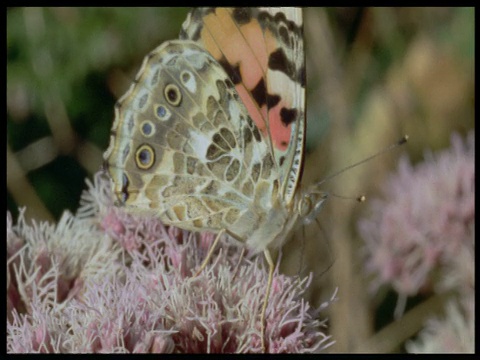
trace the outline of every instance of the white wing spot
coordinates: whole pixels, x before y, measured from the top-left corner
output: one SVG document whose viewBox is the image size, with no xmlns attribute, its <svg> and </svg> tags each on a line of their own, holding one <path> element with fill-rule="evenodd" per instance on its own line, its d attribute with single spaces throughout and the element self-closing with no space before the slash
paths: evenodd
<svg viewBox="0 0 480 360">
<path fill-rule="evenodd" d="M 194 150 L 199 160 L 206 164 L 208 161 L 206 157 L 208 147 L 210 146 L 211 142 L 210 138 L 207 134 L 194 131 L 189 131 L 190 139 L 189 143 Z"/>
<path fill-rule="evenodd" d="M 180 78 L 182 82 L 182 83 L 187 89 L 190 93 L 195 94 L 197 90 L 197 83 L 195 78 L 193 74 L 189 71 L 186 71 L 186 70 L 181 73 Z"/>
</svg>

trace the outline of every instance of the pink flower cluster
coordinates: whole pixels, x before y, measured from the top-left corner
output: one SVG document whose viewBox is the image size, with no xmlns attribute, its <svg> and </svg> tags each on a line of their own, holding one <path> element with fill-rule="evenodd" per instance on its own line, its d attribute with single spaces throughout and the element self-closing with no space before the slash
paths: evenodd
<svg viewBox="0 0 480 360">
<path fill-rule="evenodd" d="M 400 162 L 398 172 L 392 176 L 383 189 L 384 199 L 372 201 L 370 218 L 362 220 L 359 224 L 359 230 L 365 242 L 366 261 L 367 271 L 375 275 L 374 288 L 382 284 L 389 284 L 398 292 L 409 296 L 417 294 L 422 288 L 431 288 L 434 274 L 439 268 L 455 261 L 462 252 L 463 247 L 473 250 L 474 238 L 475 192 L 474 135 L 472 131 L 465 142 L 457 135 L 452 136 L 452 148 L 437 155 L 427 154 L 426 161 L 413 167 L 405 157 Z"/>
<path fill-rule="evenodd" d="M 390 178 L 384 189 L 384 200 L 377 200 L 372 203 L 371 218 L 360 221 L 359 229 L 365 242 L 366 268 L 374 277 L 373 290 L 386 283 L 399 293 L 401 299 L 421 293 L 444 299 L 444 315 L 428 319 L 416 340 L 407 342 L 407 351 L 416 353 L 473 352 L 475 348 L 475 306 L 474 263 L 475 194 L 474 133 L 470 132 L 464 142 L 459 135 L 452 135 L 451 148 L 436 155 L 428 153 L 425 162 L 412 167 L 406 159 L 401 160 L 398 172 Z"/>
<path fill-rule="evenodd" d="M 74 216 L 66 212 L 56 225 L 41 223 L 26 224 L 22 211 L 16 224 L 7 213 L 7 267 L 8 273 L 7 296 L 7 348 L 9 353 L 93 353 L 97 352 L 152 353 L 212 353 L 261 352 L 260 313 L 266 289 L 267 274 L 262 257 L 249 257 L 237 245 L 222 241 L 208 266 L 197 276 L 193 276 L 206 254 L 214 238 L 212 234 L 197 235 L 163 225 L 157 218 L 129 214 L 112 206 L 108 182 L 98 173 L 93 184 L 83 196 L 80 211 Z M 267 352 L 318 352 L 331 344 L 333 340 L 321 329 L 325 322 L 318 320 L 318 311 L 311 309 L 301 296 L 311 280 L 288 277 L 276 273 L 267 309 L 266 330 Z"/>
</svg>

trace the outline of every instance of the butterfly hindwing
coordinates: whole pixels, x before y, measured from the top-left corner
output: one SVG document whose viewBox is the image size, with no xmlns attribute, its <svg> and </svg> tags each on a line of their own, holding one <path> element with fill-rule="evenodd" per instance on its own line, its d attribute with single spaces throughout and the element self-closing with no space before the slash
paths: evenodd
<svg viewBox="0 0 480 360">
<path fill-rule="evenodd" d="M 253 205 L 256 193 L 272 186 L 273 159 L 268 149 L 224 70 L 209 53 L 193 42 L 180 40 L 165 43 L 149 54 L 130 89 L 119 101 L 116 107 L 116 119 L 112 129 L 112 144 L 108 154 L 109 170 L 116 186 L 115 191 L 119 200 L 138 209 L 151 209 L 166 223 L 193 230 L 200 229 L 219 230 L 232 224 Z"/>
</svg>

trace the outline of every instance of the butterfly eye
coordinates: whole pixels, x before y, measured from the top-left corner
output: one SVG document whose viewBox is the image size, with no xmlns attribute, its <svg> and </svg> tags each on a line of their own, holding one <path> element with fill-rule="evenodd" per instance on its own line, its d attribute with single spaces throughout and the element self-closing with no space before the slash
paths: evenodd
<svg viewBox="0 0 480 360">
<path fill-rule="evenodd" d="M 138 167 L 143 170 L 147 170 L 151 168 L 153 165 L 155 161 L 155 155 L 153 150 L 151 146 L 147 145 L 142 145 L 137 149 L 136 156 L 136 162 Z"/>
<path fill-rule="evenodd" d="M 180 103 L 182 98 L 181 93 L 179 89 L 176 85 L 172 84 L 168 84 L 165 88 L 164 94 L 166 99 L 170 104 L 174 106 L 178 106 Z"/>
<path fill-rule="evenodd" d="M 298 213 L 299 213 L 301 217 L 305 217 L 311 212 L 312 208 L 312 203 L 310 198 L 308 195 L 304 195 L 306 196 L 303 196 L 299 204 Z"/>
</svg>

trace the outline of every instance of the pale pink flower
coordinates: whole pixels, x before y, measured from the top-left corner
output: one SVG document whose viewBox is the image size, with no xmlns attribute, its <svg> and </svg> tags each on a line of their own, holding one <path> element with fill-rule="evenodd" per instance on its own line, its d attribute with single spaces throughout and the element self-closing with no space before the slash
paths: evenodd
<svg viewBox="0 0 480 360">
<path fill-rule="evenodd" d="M 372 215 L 358 224 L 366 246 L 366 269 L 374 276 L 373 289 L 384 284 L 391 285 L 402 298 L 428 292 L 449 295 L 445 308 L 445 316 L 428 319 L 416 340 L 410 341 L 405 345 L 410 353 L 474 352 L 475 345 L 474 330 L 474 226 L 475 209 L 474 196 L 475 190 L 474 135 L 472 131 L 464 142 L 457 134 L 452 136 L 452 147 L 436 155 L 428 153 L 424 162 L 413 167 L 405 158 L 401 161 L 398 172 L 390 178 L 384 189 L 384 199 L 372 202 Z"/>
<path fill-rule="evenodd" d="M 216 249 L 209 265 L 196 277 L 192 277 L 204 258 L 214 238 L 212 234 L 195 235 L 185 231 L 165 226 L 156 218 L 129 214 L 113 206 L 108 182 L 98 174 L 82 198 L 81 207 L 75 216 L 66 212 L 57 224 L 37 223 L 26 225 L 22 211 L 15 225 L 7 213 L 7 311 L 7 350 L 11 353 L 25 352 L 84 353 L 108 352 L 129 353 L 212 353 L 257 352 L 261 351 L 260 330 L 260 313 L 266 291 L 267 275 L 262 256 L 249 256 L 243 253 L 241 248 L 225 239 Z M 267 312 L 266 325 L 267 352 L 318 352 L 333 343 L 321 328 L 326 322 L 318 320 L 319 312 L 311 308 L 302 296 L 310 280 L 283 276 L 276 273 Z"/>
<path fill-rule="evenodd" d="M 384 187 L 384 199 L 371 201 L 372 216 L 359 222 L 359 230 L 365 242 L 366 270 L 374 276 L 373 288 L 389 283 L 397 292 L 408 296 L 417 294 L 422 288 L 430 288 L 434 285 L 432 276 L 447 264 L 459 257 L 463 244 L 473 247 L 475 205 L 474 200 L 475 185 L 474 146 L 474 135 L 472 131 L 465 142 L 457 135 L 452 135 L 452 147 L 436 155 L 427 152 L 425 161 L 413 167 L 405 157 L 400 162 L 398 172 L 391 177 Z"/>
</svg>

